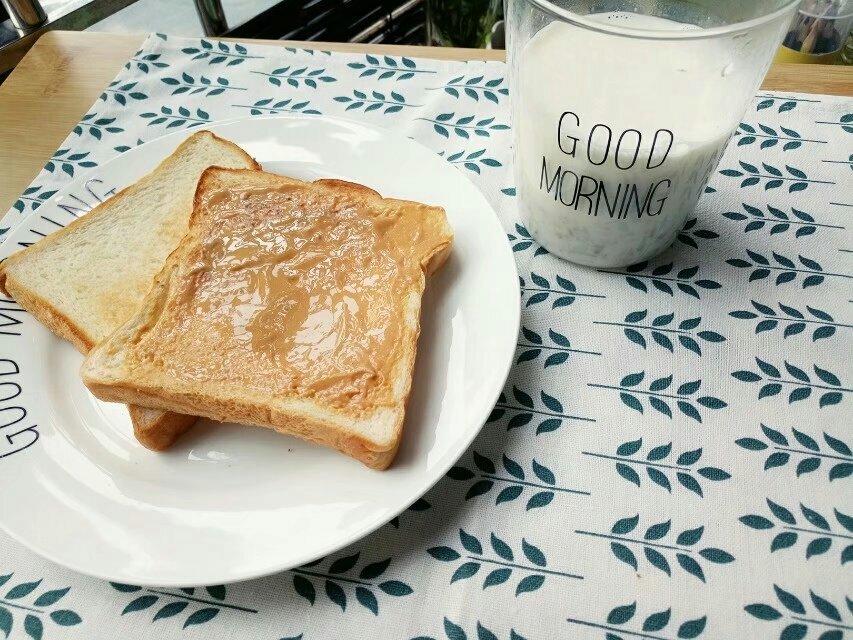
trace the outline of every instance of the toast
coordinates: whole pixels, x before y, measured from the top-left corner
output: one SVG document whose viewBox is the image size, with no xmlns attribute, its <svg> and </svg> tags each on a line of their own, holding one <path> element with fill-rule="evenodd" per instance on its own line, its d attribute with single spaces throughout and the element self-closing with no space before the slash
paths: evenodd
<svg viewBox="0 0 853 640">
<path fill-rule="evenodd" d="M 107 339 L 92 350 L 81 368 L 83 381 L 97 397 L 244 424 L 259 425 L 335 448 L 373 468 L 384 469 L 391 463 L 399 444 L 416 351 L 421 301 L 427 276 L 441 265 L 450 252 L 452 233 L 442 208 L 387 198 L 364 186 L 335 179 L 309 183 L 262 172 L 212 168 L 205 171 L 199 183 L 189 231 L 163 267 L 139 311 Z"/>
<path fill-rule="evenodd" d="M 136 312 L 164 262 L 186 232 L 193 205 L 193 195 L 201 173 L 211 165 L 259 169 L 259 165 L 238 146 L 207 131 L 200 131 L 190 136 L 151 173 L 97 206 L 86 215 L 7 259 L 0 266 L 0 288 L 49 329 L 85 354 Z M 195 421 L 194 417 L 131 406 L 129 410 L 137 439 L 146 447 L 157 450 L 166 448 Z"/>
</svg>

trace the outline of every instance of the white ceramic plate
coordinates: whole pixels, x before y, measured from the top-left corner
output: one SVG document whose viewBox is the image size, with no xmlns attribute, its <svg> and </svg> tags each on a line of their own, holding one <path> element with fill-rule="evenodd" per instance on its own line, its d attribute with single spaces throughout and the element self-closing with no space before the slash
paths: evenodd
<svg viewBox="0 0 853 640">
<path fill-rule="evenodd" d="M 167 453 L 152 453 L 136 443 L 124 406 L 96 401 L 78 379 L 81 356 L 68 344 L 58 339 L 8 300 L 0 305 L 0 525 L 7 533 L 46 558 L 81 572 L 124 583 L 169 586 L 212 584 L 246 579 L 297 566 L 353 542 L 397 515 L 442 477 L 478 433 L 497 398 L 511 363 L 519 322 L 519 294 L 514 260 L 496 214 L 476 187 L 456 169 L 423 146 L 394 133 L 350 121 L 327 118 L 275 117 L 215 123 L 210 130 L 241 145 L 270 171 L 306 179 L 337 177 L 363 183 L 386 195 L 444 206 L 455 234 L 452 256 L 426 287 L 419 350 L 401 448 L 393 466 L 385 472 L 372 471 L 338 453 L 263 429 L 200 422 Z M 188 133 L 183 131 L 134 148 L 70 184 L 12 232 L 0 249 L 1 259 L 74 219 L 110 193 L 135 181 L 155 167 Z"/>
</svg>

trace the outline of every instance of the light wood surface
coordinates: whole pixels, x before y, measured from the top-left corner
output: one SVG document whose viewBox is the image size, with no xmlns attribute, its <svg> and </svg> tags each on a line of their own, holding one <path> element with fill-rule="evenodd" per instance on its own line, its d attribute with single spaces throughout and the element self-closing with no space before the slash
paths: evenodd
<svg viewBox="0 0 853 640">
<path fill-rule="evenodd" d="M 144 35 L 113 34 L 54 31 L 42 36 L 0 88 L 0 214 L 9 208 L 20 193 L 31 181 L 69 132 L 144 40 Z M 853 95 L 853 68 L 837 66 L 774 64 L 762 85 L 765 90 Z M 349 52 L 368 52 L 456 60 L 504 60 L 504 51 L 387 45 L 366 45 L 346 43 L 299 43 L 279 41 L 258 41 L 268 45 L 299 46 Z"/>
</svg>

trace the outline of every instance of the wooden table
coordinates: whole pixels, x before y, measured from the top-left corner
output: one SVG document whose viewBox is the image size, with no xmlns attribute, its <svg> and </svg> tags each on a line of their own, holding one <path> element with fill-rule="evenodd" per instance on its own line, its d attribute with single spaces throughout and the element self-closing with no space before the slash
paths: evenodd
<svg viewBox="0 0 853 640">
<path fill-rule="evenodd" d="M 0 212 L 6 211 L 21 192 L 31 181 L 69 132 L 144 40 L 144 35 L 111 34 L 55 31 L 44 34 L 0 87 Z M 853 95 L 853 67 L 785 64 L 775 64 L 764 80 L 763 89 L 770 90 Z M 384 45 L 366 45 L 343 43 L 297 43 L 281 41 L 264 41 L 264 44 L 315 47 L 338 51 L 383 53 L 445 59 L 504 60 L 504 51 Z"/>
</svg>

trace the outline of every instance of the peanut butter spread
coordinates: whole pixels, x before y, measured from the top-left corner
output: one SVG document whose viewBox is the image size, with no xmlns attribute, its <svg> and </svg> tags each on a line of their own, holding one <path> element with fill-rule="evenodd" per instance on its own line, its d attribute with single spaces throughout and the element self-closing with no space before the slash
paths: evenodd
<svg viewBox="0 0 853 640">
<path fill-rule="evenodd" d="M 356 415 L 383 404 L 393 404 L 394 369 L 417 336 L 417 314 L 425 279 L 421 264 L 449 243 L 441 210 L 416 203 L 383 199 L 367 188 L 342 182 L 332 186 L 298 183 L 273 189 L 225 190 L 205 194 L 197 211 L 199 234 L 172 276 L 173 282 L 162 312 L 139 338 L 137 357 L 156 362 L 166 375 L 190 381 L 233 381 L 266 394 L 316 398 Z"/>
</svg>

